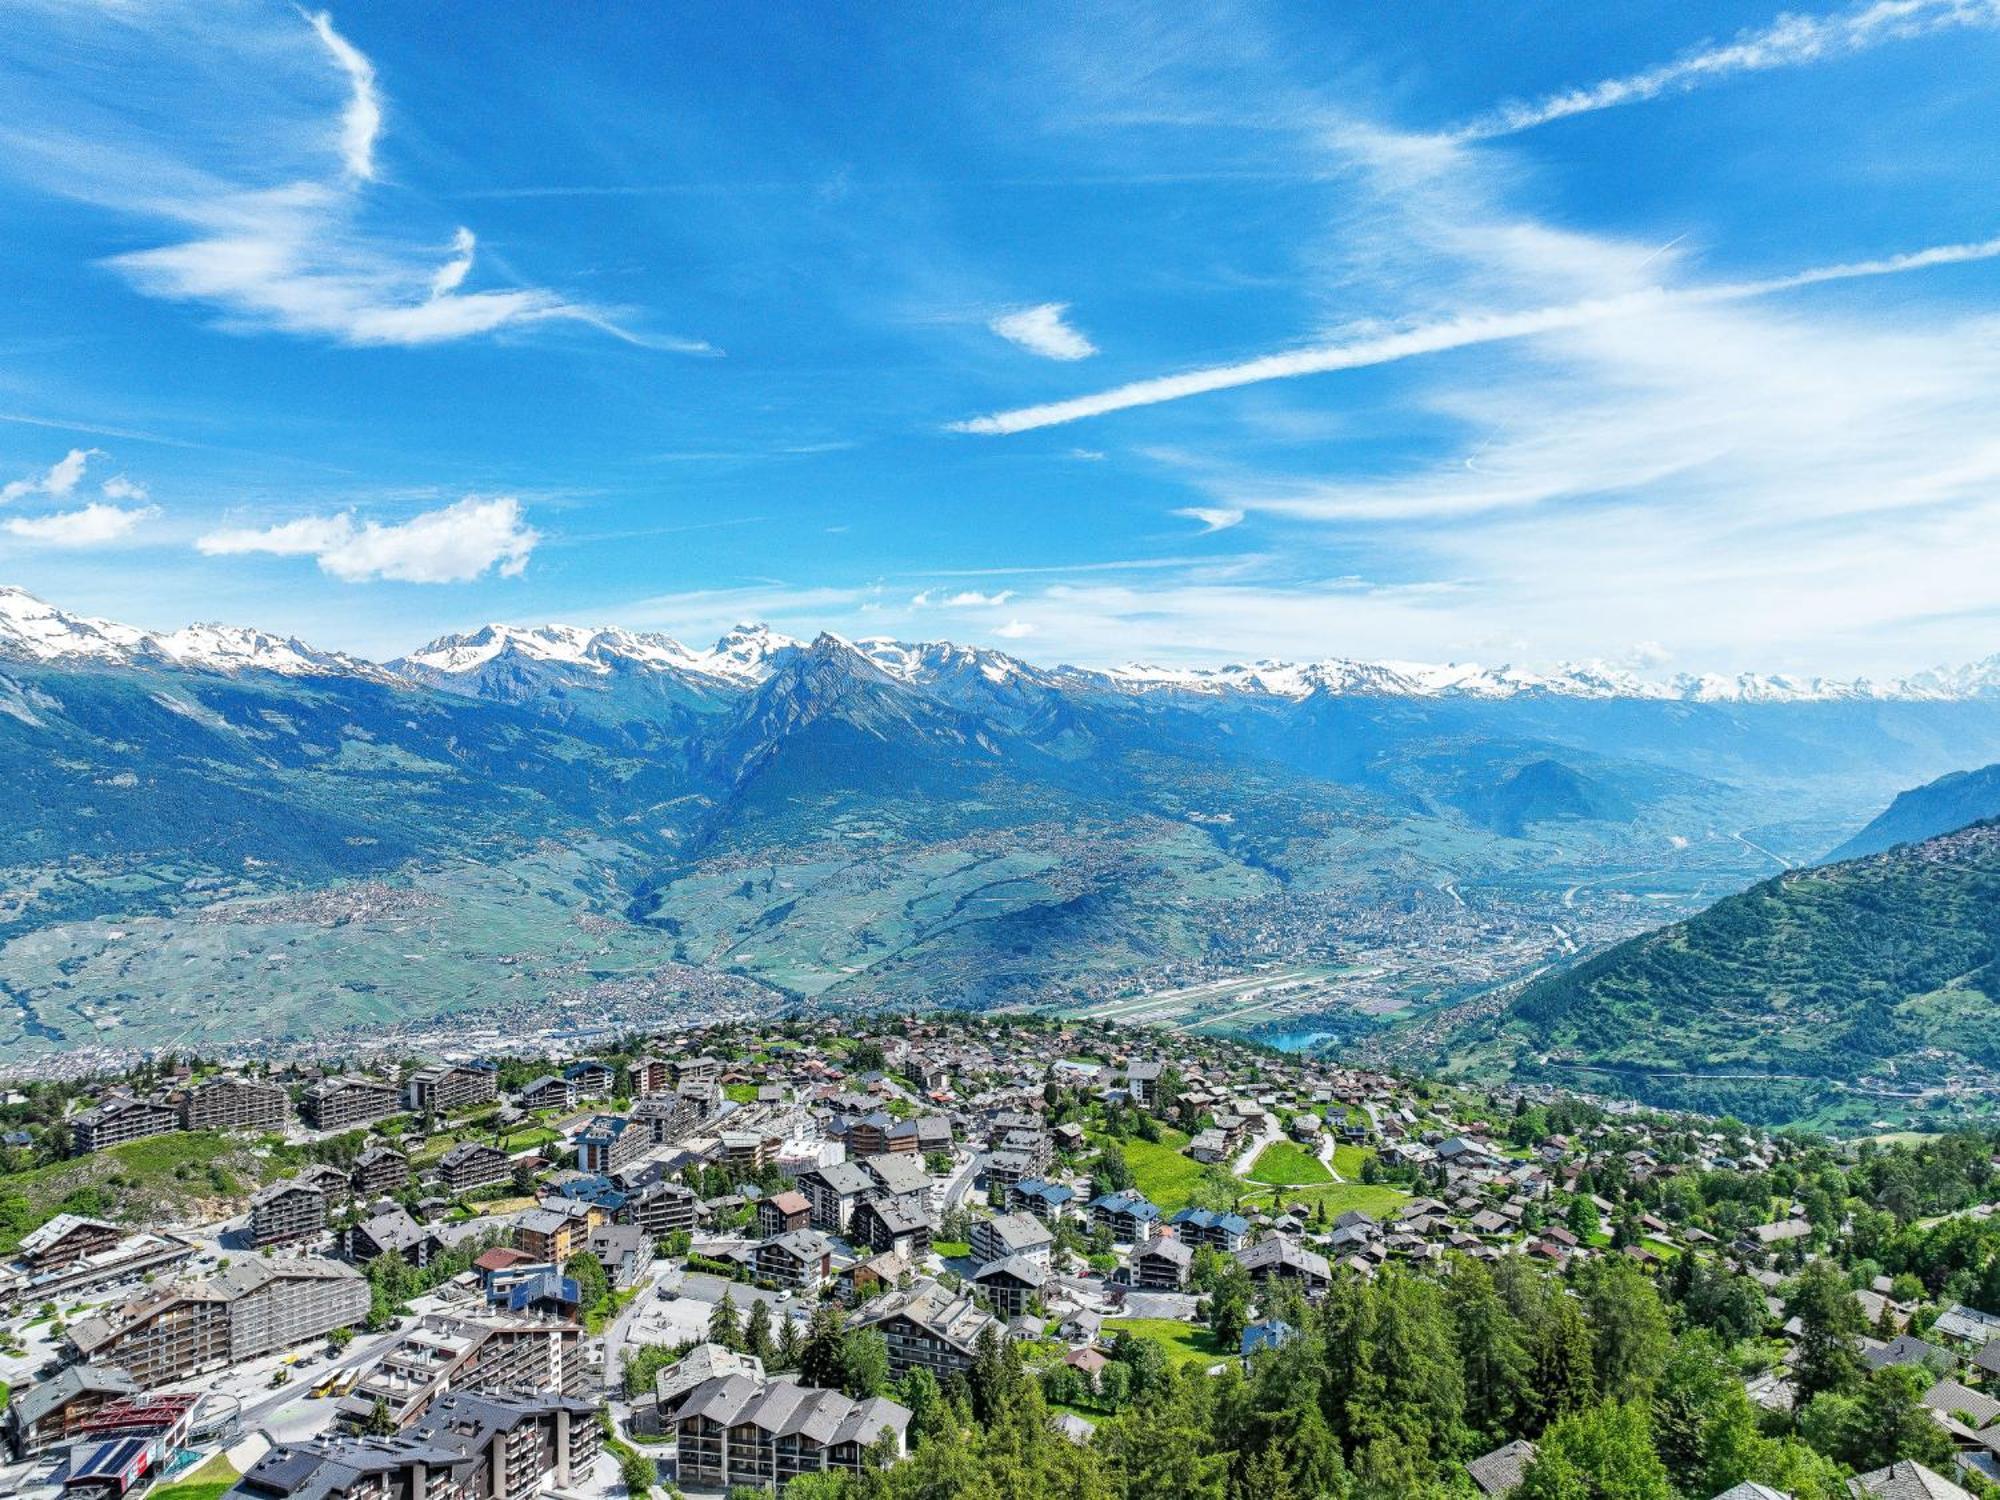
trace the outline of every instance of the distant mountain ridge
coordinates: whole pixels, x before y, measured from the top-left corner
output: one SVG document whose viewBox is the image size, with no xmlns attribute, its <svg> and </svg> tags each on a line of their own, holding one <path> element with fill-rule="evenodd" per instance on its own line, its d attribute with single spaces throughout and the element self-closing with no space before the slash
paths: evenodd
<svg viewBox="0 0 2000 1500">
<path fill-rule="evenodd" d="M 1828 856 L 1829 862 L 1849 860 L 1885 851 L 1899 844 L 1917 842 L 2000 816 L 2000 763 L 1973 770 L 1952 772 L 1930 783 L 1899 793 L 1888 808 Z"/>
<path fill-rule="evenodd" d="M 1960 668 L 1932 670 L 1881 683 L 1779 674 L 1684 674 L 1660 681 L 1601 663 L 1566 665 L 1545 673 L 1516 668 L 1335 658 L 1299 663 L 1271 661 L 1210 667 L 1043 668 L 998 651 L 943 642 L 908 643 L 878 636 L 850 642 L 829 634 L 821 637 L 858 652 L 892 677 L 925 683 L 952 673 L 976 672 L 991 681 L 1130 692 L 1173 691 L 1297 700 L 1313 696 L 1493 700 L 1528 697 L 1760 704 L 1794 702 L 1942 701 L 2000 697 L 2000 654 Z M 285 675 L 394 676 L 442 688 L 477 679 L 497 662 L 530 663 L 539 670 L 601 678 L 624 672 L 676 677 L 699 689 L 739 690 L 756 685 L 806 644 L 759 624 L 740 624 L 707 649 L 692 648 L 667 635 L 608 627 L 486 625 L 469 633 L 445 635 L 389 663 L 373 663 L 251 628 L 205 624 L 166 634 L 64 612 L 17 588 L 0 587 L 0 657 L 41 661 L 164 662 L 202 671 L 268 670 Z"/>
</svg>

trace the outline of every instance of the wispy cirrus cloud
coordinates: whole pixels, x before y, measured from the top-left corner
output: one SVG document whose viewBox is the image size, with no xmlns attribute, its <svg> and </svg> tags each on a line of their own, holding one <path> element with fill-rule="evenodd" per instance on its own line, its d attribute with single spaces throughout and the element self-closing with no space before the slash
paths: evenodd
<svg viewBox="0 0 2000 1500">
<path fill-rule="evenodd" d="M 382 129 L 383 113 L 374 68 L 370 60 L 334 28 L 329 12 L 308 12 L 305 17 L 323 46 L 350 82 L 350 97 L 341 114 L 340 148 L 347 176 L 363 183 L 375 179 L 374 148 Z"/>
<path fill-rule="evenodd" d="M 989 321 L 990 331 L 1037 356 L 1059 361 L 1078 361 L 1097 354 L 1097 347 L 1067 321 L 1068 303 L 1051 302 L 998 315 Z"/>
<path fill-rule="evenodd" d="M 1213 507 L 1192 506 L 1175 509 L 1171 514 L 1201 523 L 1204 535 L 1228 529 L 1240 524 L 1245 518 L 1245 511 L 1239 507 L 1217 506 Z"/>
<path fill-rule="evenodd" d="M 1733 76 L 1803 66 L 1942 31 L 2000 26 L 2000 4 L 1993 0 L 1876 0 L 1832 15 L 1782 13 L 1764 27 L 1743 32 L 1729 42 L 1699 47 L 1668 63 L 1634 73 L 1559 92 L 1531 101 L 1507 103 L 1449 132 L 1453 140 L 1476 141 L 1507 136 L 1567 118 L 1691 91 Z"/>
<path fill-rule="evenodd" d="M 256 11 L 219 4 L 204 26 L 170 8 L 135 8 L 96 18 L 106 50 L 124 49 L 133 76 L 190 71 L 199 81 L 176 90 L 229 118 L 205 133 L 200 109 L 187 112 L 187 139 L 165 141 L 130 117 L 119 94 L 72 97 L 92 80 L 55 76 L 26 94 L 36 124 L 12 131 L 16 168 L 46 190 L 92 202 L 169 232 L 163 243 L 114 255 L 105 262 L 144 296 L 211 309 L 220 328 L 237 333 L 279 333 L 357 346 L 420 346 L 559 324 L 585 325 L 633 345 L 685 353 L 716 354 L 708 343 L 633 328 L 629 314 L 537 285 L 472 288 L 478 240 L 471 227 L 410 232 L 382 224 L 390 205 L 377 190 L 385 114 L 376 68 L 325 11 L 292 13 Z M 329 68 L 343 98 L 330 125 L 322 98 Z M 239 111 L 257 119 L 258 152 L 245 151 Z M 245 96 L 236 109 L 218 77 Z M 68 24 L 88 29 L 92 18 L 73 16 Z"/>
<path fill-rule="evenodd" d="M 264 555 L 313 558 L 322 571 L 345 582 L 385 580 L 421 583 L 465 582 L 494 571 L 501 577 L 519 576 L 542 537 L 527 521 L 518 499 L 469 497 L 454 504 L 391 523 L 356 519 L 352 511 L 305 516 L 267 526 L 222 528 L 200 536 L 195 547 L 206 556 Z"/>
</svg>

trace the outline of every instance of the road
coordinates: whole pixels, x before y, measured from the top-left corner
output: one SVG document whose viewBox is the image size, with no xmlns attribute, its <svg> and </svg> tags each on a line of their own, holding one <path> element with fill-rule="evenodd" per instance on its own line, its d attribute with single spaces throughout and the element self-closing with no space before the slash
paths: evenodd
<svg viewBox="0 0 2000 1500">
<path fill-rule="evenodd" d="M 1247 1176 L 1257 1157 L 1265 1147 L 1283 1138 L 1276 1117 L 1267 1113 L 1264 1117 L 1263 1131 L 1250 1142 L 1232 1164 L 1231 1169 L 1234 1175 L 1240 1178 Z"/>
<path fill-rule="evenodd" d="M 943 1208 L 947 1211 L 958 1208 L 987 1162 L 987 1153 L 973 1152 L 963 1166 L 955 1170 L 945 1184 Z"/>
</svg>

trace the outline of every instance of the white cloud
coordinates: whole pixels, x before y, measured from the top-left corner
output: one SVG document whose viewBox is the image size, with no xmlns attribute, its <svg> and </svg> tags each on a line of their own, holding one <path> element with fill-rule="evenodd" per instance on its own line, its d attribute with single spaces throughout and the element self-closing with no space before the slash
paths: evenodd
<svg viewBox="0 0 2000 1500">
<path fill-rule="evenodd" d="M 108 500 L 145 500 L 150 492 L 146 486 L 121 474 L 105 480 L 101 487 L 101 492 Z"/>
<path fill-rule="evenodd" d="M 1174 515 L 1203 523 L 1204 534 L 1226 530 L 1239 524 L 1245 519 L 1245 512 L 1239 507 L 1207 507 L 1195 506 L 1179 508 L 1173 511 Z"/>
<path fill-rule="evenodd" d="M 41 473 L 12 481 L 0 486 L 0 504 L 11 503 L 30 496 L 65 497 L 72 493 L 84 476 L 90 459 L 102 456 L 100 450 L 75 448 Z"/>
<path fill-rule="evenodd" d="M 1506 104 L 1452 132 L 1454 140 L 1484 140 L 1512 134 L 1562 119 L 1688 91 L 1729 76 L 1805 65 L 1949 29 L 2000 26 L 2000 0 L 1876 0 L 1834 15 L 1781 14 L 1763 28 L 1743 32 L 1730 43 L 1697 49 L 1672 62 L 1636 73 L 1565 91 L 1531 102 Z"/>
<path fill-rule="evenodd" d="M 431 280 L 430 295 L 433 300 L 454 294 L 463 283 L 473 266 L 476 249 L 476 237 L 468 227 L 460 226 L 455 233 L 452 247 L 454 256 L 438 267 Z"/>
<path fill-rule="evenodd" d="M 1051 302 L 995 316 L 988 325 L 992 332 L 1037 355 L 1058 361 L 1075 361 L 1087 358 L 1099 352 L 1089 339 L 1065 321 L 1068 303 Z"/>
<path fill-rule="evenodd" d="M 1014 596 L 1013 591 L 1007 590 L 990 593 L 968 590 L 945 594 L 926 589 L 912 597 L 909 604 L 914 608 L 939 608 L 962 609 L 997 608 L 1003 606 Z"/>
<path fill-rule="evenodd" d="M 301 518 L 263 528 L 233 528 L 208 533 L 197 540 L 197 549 L 207 555 L 261 554 L 314 557 L 322 570 L 348 583 L 378 579 L 425 583 L 465 582 L 495 569 L 503 577 L 519 576 L 541 538 L 526 522 L 519 502 L 510 497 L 467 499 L 396 523 L 356 522 L 351 512 Z"/>
<path fill-rule="evenodd" d="M 1035 625 L 1016 619 L 1012 619 L 995 630 L 994 634 L 1001 638 L 1011 640 L 1022 639 L 1035 634 Z"/>
<path fill-rule="evenodd" d="M 375 179 L 374 148 L 382 127 L 382 108 L 377 90 L 375 71 L 370 60 L 335 30 L 328 12 L 307 13 L 306 19 L 339 68 L 347 75 L 351 93 L 341 118 L 340 149 L 347 176 L 361 182 Z"/>
<path fill-rule="evenodd" d="M 21 539 L 52 547 L 81 548 L 102 545 L 123 539 L 139 525 L 159 514 L 158 507 L 127 508 L 94 502 L 79 509 L 36 517 L 17 517 L 6 520 L 5 528 L 8 533 Z"/>
</svg>

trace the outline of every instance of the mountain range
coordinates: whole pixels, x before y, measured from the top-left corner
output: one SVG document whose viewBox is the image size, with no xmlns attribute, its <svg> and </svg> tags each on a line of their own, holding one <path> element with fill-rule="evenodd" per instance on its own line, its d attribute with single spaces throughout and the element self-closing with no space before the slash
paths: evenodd
<svg viewBox="0 0 2000 1500">
<path fill-rule="evenodd" d="M 1277 964 L 1309 966 L 1323 1011 L 1353 1019 L 1418 1013 L 1683 915 L 1847 839 L 1904 787 L 2000 756 L 2000 664 L 1881 685 L 1753 677 L 1655 683 L 1593 667 L 1548 673 L 1331 661 L 1202 669 L 1046 667 L 971 646 L 789 637 L 744 625 L 704 650 L 632 630 L 488 626 L 377 664 L 258 630 L 203 625 L 163 634 L 65 613 L 17 590 L 0 589 L 0 770 L 13 812 L 0 831 L 0 1058 L 381 1027 L 461 1013 L 596 1014 L 629 1000 L 696 1006 L 718 986 L 756 1006 L 951 1002 L 1074 1007 Z"/>
<path fill-rule="evenodd" d="M 260 670 L 291 676 L 391 676 L 485 696 L 499 673 L 541 672 L 583 681 L 643 673 L 674 680 L 692 692 L 755 685 L 808 645 L 761 625 L 739 624 L 708 650 L 693 649 L 666 635 L 608 627 L 485 625 L 474 632 L 443 636 L 405 656 L 380 665 L 249 627 L 199 623 L 167 634 L 60 611 L 18 588 L 0 586 L 0 659 L 133 665 L 169 664 L 225 672 Z M 914 644 L 869 637 L 851 646 L 897 680 L 922 684 L 971 671 L 996 684 L 1017 680 L 1042 686 L 1265 696 L 1295 700 L 1315 696 L 1500 699 L 1532 696 L 1744 704 L 1857 701 L 1947 701 L 2000 697 L 2000 657 L 1883 682 L 1773 674 L 1681 674 L 1661 681 L 1599 662 L 1565 665 L 1545 673 L 1505 667 L 1331 658 L 1301 663 L 1272 661 L 1186 669 L 1129 664 L 1101 671 L 1065 666 L 1045 670 L 999 652 L 940 643 Z"/>
</svg>

